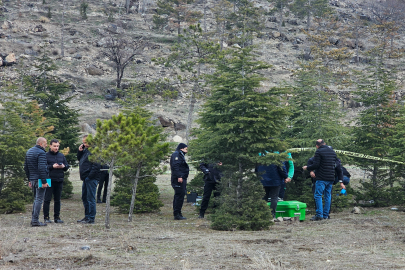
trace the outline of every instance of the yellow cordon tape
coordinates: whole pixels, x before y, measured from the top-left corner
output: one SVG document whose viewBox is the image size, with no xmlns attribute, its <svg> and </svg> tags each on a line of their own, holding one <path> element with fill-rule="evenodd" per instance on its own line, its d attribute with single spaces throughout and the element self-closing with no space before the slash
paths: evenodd
<svg viewBox="0 0 405 270">
<path fill-rule="evenodd" d="M 400 164 L 404 164 L 405 166 L 405 162 L 403 162 L 391 160 L 381 158 L 367 155 L 353 152 L 341 150 L 336 150 L 334 149 L 335 152 L 341 154 L 353 157 L 363 158 L 373 160 L 388 162 Z M 309 151 L 316 151 L 316 148 L 290 148 L 292 149 L 288 149 L 285 151 L 293 153 Z"/>
</svg>

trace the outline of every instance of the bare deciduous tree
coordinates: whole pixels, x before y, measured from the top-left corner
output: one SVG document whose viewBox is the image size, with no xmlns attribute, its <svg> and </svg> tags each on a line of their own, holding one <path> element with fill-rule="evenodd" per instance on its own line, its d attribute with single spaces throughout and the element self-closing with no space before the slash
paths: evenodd
<svg viewBox="0 0 405 270">
<path fill-rule="evenodd" d="M 120 36 L 110 36 L 104 49 L 101 54 L 105 56 L 111 61 L 112 61 L 116 72 L 116 87 L 121 89 L 121 81 L 124 74 L 125 69 L 134 59 L 136 55 L 140 54 L 141 50 L 147 45 L 142 38 L 131 39 Z"/>
</svg>

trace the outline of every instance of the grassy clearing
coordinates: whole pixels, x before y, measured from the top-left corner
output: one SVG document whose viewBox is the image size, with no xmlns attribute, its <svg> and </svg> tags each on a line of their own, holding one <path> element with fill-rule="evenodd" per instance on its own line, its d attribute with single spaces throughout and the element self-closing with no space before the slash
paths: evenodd
<svg viewBox="0 0 405 270">
<path fill-rule="evenodd" d="M 79 225 L 75 221 L 83 217 L 83 207 L 80 200 L 81 182 L 73 172 L 74 197 L 63 201 L 62 212 L 63 224 L 51 224 L 45 228 L 33 228 L 29 227 L 31 206 L 27 204 L 27 212 L 0 216 L 0 269 L 235 269 L 404 269 L 405 214 L 385 208 L 378 209 L 366 208 L 364 214 L 356 215 L 350 213 L 349 209 L 337 214 L 333 214 L 331 220 L 321 222 L 277 223 L 267 231 L 249 232 L 238 231 L 232 232 L 213 231 L 209 227 L 209 220 L 199 220 L 193 206 L 185 202 L 184 211 L 187 221 L 173 221 L 171 204 L 173 194 L 170 184 L 169 175 L 162 175 L 157 179 L 164 205 L 159 213 L 136 215 L 132 223 L 127 223 L 127 215 L 113 213 L 111 217 L 112 230 L 104 229 L 104 214 L 103 205 L 98 204 L 96 225 Z M 90 250 L 80 250 L 85 246 L 90 246 Z"/>
</svg>

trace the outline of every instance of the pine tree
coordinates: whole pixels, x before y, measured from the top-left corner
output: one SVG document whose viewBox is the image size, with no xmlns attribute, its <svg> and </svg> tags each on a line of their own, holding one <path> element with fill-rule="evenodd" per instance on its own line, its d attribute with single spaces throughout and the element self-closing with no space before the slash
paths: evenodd
<svg viewBox="0 0 405 270">
<path fill-rule="evenodd" d="M 135 170 L 135 175 L 131 174 L 132 179 L 132 197 L 129 216 L 129 221 L 132 221 L 132 213 L 135 201 L 138 181 L 140 177 L 144 177 L 144 175 L 140 175 L 142 169 L 146 169 L 150 173 L 150 169 L 158 166 L 160 158 L 168 153 L 168 144 L 162 144 L 158 143 L 160 138 L 159 134 L 154 133 L 154 127 L 146 125 L 146 120 L 138 115 L 124 116 L 122 113 L 117 116 L 113 116 L 112 119 L 103 121 L 97 120 L 97 131 L 95 136 L 88 135 L 87 140 L 90 145 L 91 157 L 92 161 L 98 162 L 108 165 L 110 169 L 109 174 L 109 183 L 107 194 L 105 227 L 110 229 L 110 204 L 112 180 L 114 166 L 119 165 L 123 166 L 122 170 L 127 173 L 131 172 L 131 168 Z"/>
<path fill-rule="evenodd" d="M 78 144 L 77 139 L 79 134 L 78 121 L 78 112 L 75 110 L 70 108 L 68 104 L 74 96 L 67 97 L 63 96 L 70 91 L 70 85 L 66 82 L 60 82 L 60 79 L 51 74 L 58 69 L 52 61 L 45 53 L 39 60 L 39 64 L 34 65 L 37 71 L 32 74 L 27 74 L 23 75 L 24 89 L 25 93 L 31 100 L 35 100 L 40 104 L 41 108 L 44 112 L 44 117 L 54 121 L 54 129 L 52 135 L 61 142 L 61 149 L 78 149 Z M 70 164 L 76 161 L 76 153 L 69 153 L 65 157 Z"/>
<path fill-rule="evenodd" d="M 283 18 L 284 12 L 284 8 L 288 7 L 290 2 L 289 0 L 268 0 L 269 2 L 274 4 L 274 6 L 273 11 L 277 11 L 279 15 L 279 26 L 278 30 L 281 34 L 282 31 L 282 28 L 284 20 Z"/>
<path fill-rule="evenodd" d="M 191 92 L 186 132 L 186 141 L 188 142 L 189 138 L 189 134 L 193 120 L 193 116 L 196 99 L 198 96 L 206 94 L 206 89 L 202 86 L 205 84 L 204 79 L 204 70 L 208 70 L 205 65 L 210 63 L 215 57 L 220 47 L 206 37 L 203 33 L 199 24 L 197 25 L 190 25 L 189 28 L 184 30 L 182 35 L 180 35 L 182 41 L 174 45 L 171 50 L 172 52 L 167 58 L 158 60 L 167 66 L 178 67 L 181 71 L 187 73 L 181 81 L 184 83 L 189 83 L 193 85 L 193 88 Z"/>
<path fill-rule="evenodd" d="M 261 158 L 258 154 L 267 150 L 271 151 L 284 150 L 286 146 L 278 139 L 269 140 L 269 138 L 278 136 L 285 123 L 285 118 L 288 114 L 287 109 L 283 107 L 280 98 L 282 92 L 276 89 L 271 89 L 265 92 L 257 91 L 264 78 L 257 73 L 270 66 L 253 59 L 252 47 L 240 49 L 230 50 L 216 62 L 216 71 L 210 78 L 210 84 L 212 88 L 212 94 L 204 105 L 198 121 L 200 125 L 195 134 L 198 138 L 189 143 L 193 159 L 210 161 L 221 160 L 227 175 L 223 178 L 224 185 L 219 208 L 212 216 L 213 228 L 223 230 L 241 229 L 246 230 L 266 229 L 271 223 L 271 213 L 265 202 L 261 200 L 263 191 L 258 177 L 252 171 L 257 163 L 269 164 L 279 162 L 283 159 L 287 159 L 287 155 L 269 154 Z"/>
<path fill-rule="evenodd" d="M 9 87 L 1 87 L 0 101 L 2 105 L 2 109 L 0 109 L 0 201 L 0 211 L 6 213 L 11 213 L 14 211 L 25 211 L 25 204 L 32 201 L 32 194 L 24 180 L 26 178 L 23 166 L 26 151 L 35 144 L 35 138 L 39 136 L 43 136 L 54 128 L 47 119 L 43 117 L 43 112 L 35 101 L 29 101 L 19 98 L 16 89 L 16 84 Z"/>
<path fill-rule="evenodd" d="M 353 130 L 353 134 L 354 142 L 352 148 L 356 152 L 377 157 L 391 159 L 392 155 L 392 138 L 400 116 L 400 108 L 394 99 L 394 92 L 397 88 L 394 75 L 391 70 L 386 69 L 381 61 L 377 61 L 370 71 L 359 81 L 356 93 L 358 97 L 357 101 L 364 104 L 365 109 L 360 112 Z M 361 191 L 364 198 L 374 201 L 376 206 L 383 206 L 389 204 L 389 198 L 386 188 L 393 185 L 392 174 L 387 170 L 386 163 L 373 160 L 360 159 L 355 161 L 358 166 L 368 172 L 370 176 L 370 181 L 363 181 Z"/>
<path fill-rule="evenodd" d="M 301 18 L 305 18 L 306 16 L 307 22 L 307 30 L 309 30 L 311 26 L 311 18 L 315 16 L 320 17 L 321 17 L 325 14 L 331 11 L 329 7 L 329 5 L 328 0 L 295 0 L 291 6 L 290 7 L 291 11 L 297 16 Z"/>
<path fill-rule="evenodd" d="M 197 11 L 192 11 L 190 8 L 190 4 L 192 4 L 194 0 L 158 0 L 157 3 L 158 8 L 157 9 L 157 14 L 159 15 L 154 15 L 153 20 L 155 24 L 159 23 L 160 24 L 166 22 L 166 19 L 161 15 L 166 15 L 174 19 L 170 23 L 177 29 L 178 39 L 179 43 L 181 40 L 181 24 L 186 23 L 190 23 L 192 24 L 202 17 L 201 13 Z M 155 25 L 159 28 L 161 25 Z"/>
</svg>

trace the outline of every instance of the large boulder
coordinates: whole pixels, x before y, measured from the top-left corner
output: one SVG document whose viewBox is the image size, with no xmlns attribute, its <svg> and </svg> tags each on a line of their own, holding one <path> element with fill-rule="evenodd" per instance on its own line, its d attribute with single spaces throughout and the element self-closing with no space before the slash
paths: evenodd
<svg viewBox="0 0 405 270">
<path fill-rule="evenodd" d="M 11 53 L 5 57 L 4 61 L 4 65 L 9 66 L 15 64 L 16 64 L 16 58 L 14 53 Z"/>
<path fill-rule="evenodd" d="M 158 116 L 158 118 L 163 128 L 164 127 L 174 127 L 175 124 L 174 123 L 172 120 L 167 118 L 163 116 Z"/>
<path fill-rule="evenodd" d="M 95 76 L 99 76 L 104 74 L 103 70 L 96 67 L 92 65 L 88 67 L 87 66 L 86 70 L 89 75 Z"/>
<path fill-rule="evenodd" d="M 176 123 L 174 123 L 174 127 L 176 131 L 181 130 L 182 130 L 186 129 L 186 125 L 185 125 L 180 122 Z"/>
<path fill-rule="evenodd" d="M 81 123 L 81 131 L 85 134 L 95 134 L 96 132 L 97 131 L 93 128 L 87 123 L 83 123 L 82 125 Z"/>
<path fill-rule="evenodd" d="M 177 135 L 176 134 L 173 138 L 173 141 L 179 143 L 181 143 L 183 141 L 182 137 L 181 137 Z"/>
<path fill-rule="evenodd" d="M 3 64 L 3 60 L 1 56 L 0 58 L 0 66 L 4 65 Z"/>
</svg>

